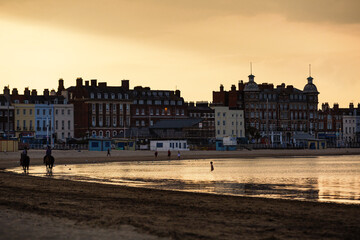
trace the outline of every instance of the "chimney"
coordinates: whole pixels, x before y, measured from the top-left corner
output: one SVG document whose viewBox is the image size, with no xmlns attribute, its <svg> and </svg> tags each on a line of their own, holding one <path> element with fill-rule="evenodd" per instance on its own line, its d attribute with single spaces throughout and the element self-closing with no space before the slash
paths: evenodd
<svg viewBox="0 0 360 240">
<path fill-rule="evenodd" d="M 236 91 L 236 86 L 234 85 L 231 86 L 231 91 Z"/>
<path fill-rule="evenodd" d="M 180 90 L 176 90 L 175 92 L 175 96 L 180 97 Z"/>
<path fill-rule="evenodd" d="M 354 104 L 352 103 L 350 103 L 349 106 L 350 109 L 353 109 L 354 108 Z"/>
<path fill-rule="evenodd" d="M 56 96 L 56 93 L 54 89 L 52 89 L 50 93 L 51 96 Z"/>
<path fill-rule="evenodd" d="M 125 90 L 129 90 L 129 80 L 122 80 L 122 88 Z"/>
<path fill-rule="evenodd" d="M 87 81 L 89 80 L 85 81 L 85 86 L 88 87 L 89 85 L 89 81 Z"/>
<path fill-rule="evenodd" d="M 99 87 L 101 87 L 105 88 L 107 85 L 107 83 L 105 82 L 99 82 Z"/>
<path fill-rule="evenodd" d="M 195 107 L 194 102 L 189 102 L 189 106 L 192 107 L 194 107 L 194 105 Z"/>
<path fill-rule="evenodd" d="M 5 94 L 3 95 L 10 95 L 10 89 L 9 88 L 5 86 L 4 89 L 3 93 Z"/>
<path fill-rule="evenodd" d="M 61 94 L 61 92 L 65 90 L 64 85 L 64 81 L 61 77 L 58 81 L 58 93 Z"/>
<path fill-rule="evenodd" d="M 25 88 L 24 93 L 25 96 L 30 96 L 30 92 L 29 88 Z"/>
<path fill-rule="evenodd" d="M 44 96 L 48 97 L 49 95 L 49 90 L 48 89 L 44 89 L 43 94 Z"/>
<path fill-rule="evenodd" d="M 16 96 L 17 94 L 18 96 L 18 92 L 17 88 L 13 88 L 12 93 L 12 95 Z"/>
<path fill-rule="evenodd" d="M 77 78 L 76 81 L 76 85 L 77 87 L 81 87 L 83 84 L 83 79 L 81 78 Z"/>
<path fill-rule="evenodd" d="M 223 92 L 224 91 L 224 87 L 221 83 L 220 88 L 220 92 Z"/>
<path fill-rule="evenodd" d="M 339 104 L 338 103 L 334 103 L 333 107 L 336 111 L 339 107 Z"/>
<path fill-rule="evenodd" d="M 35 89 L 34 88 L 31 92 L 31 96 L 37 96 L 37 90 Z"/>
<path fill-rule="evenodd" d="M 96 79 L 92 79 L 91 81 L 91 85 L 92 87 L 96 87 L 97 85 L 97 80 Z"/>
<path fill-rule="evenodd" d="M 358 103 L 357 107 L 360 111 L 360 103 Z"/>
<path fill-rule="evenodd" d="M 238 88 L 240 92 L 241 91 L 244 89 L 244 84 L 243 80 L 240 80 L 238 84 Z"/>
</svg>

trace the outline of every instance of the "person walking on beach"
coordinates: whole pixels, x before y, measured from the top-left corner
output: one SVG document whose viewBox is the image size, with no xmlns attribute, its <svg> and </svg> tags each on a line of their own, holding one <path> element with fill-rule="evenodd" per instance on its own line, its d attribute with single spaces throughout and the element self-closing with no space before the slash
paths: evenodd
<svg viewBox="0 0 360 240">
<path fill-rule="evenodd" d="M 211 167 L 211 171 L 215 170 L 214 169 L 213 162 L 211 161 L 210 163 Z"/>
<path fill-rule="evenodd" d="M 155 159 L 157 159 L 158 153 L 156 150 L 154 154 L 155 155 Z"/>
<path fill-rule="evenodd" d="M 177 155 L 178 159 L 179 161 L 181 156 L 180 152 L 179 150 Z"/>
<path fill-rule="evenodd" d="M 168 150 L 168 159 L 172 158 L 171 157 L 171 152 L 172 151 Z"/>
<path fill-rule="evenodd" d="M 110 152 L 110 148 L 108 148 L 107 151 L 107 156 L 111 156 Z"/>
</svg>

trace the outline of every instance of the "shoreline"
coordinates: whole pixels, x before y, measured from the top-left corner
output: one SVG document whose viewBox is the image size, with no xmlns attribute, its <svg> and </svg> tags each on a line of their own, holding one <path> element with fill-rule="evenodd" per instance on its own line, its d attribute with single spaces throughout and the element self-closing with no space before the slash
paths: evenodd
<svg viewBox="0 0 360 240">
<path fill-rule="evenodd" d="M 304 149 L 288 150 L 284 149 L 274 150 L 258 150 L 218 151 L 185 151 L 181 152 L 181 160 L 198 159 L 240 158 L 255 158 L 278 157 L 314 157 L 325 156 L 348 155 L 360 155 L 360 148 L 345 148 L 343 149 L 335 149 L 313 150 Z M 93 152 L 86 150 L 79 151 L 75 150 L 53 150 L 52 154 L 55 158 L 55 165 L 62 164 L 75 164 L 98 163 L 110 162 L 145 161 L 168 161 L 167 152 L 160 152 L 157 158 L 154 157 L 154 151 L 144 150 L 135 151 L 123 150 L 112 150 L 110 158 L 106 156 L 106 152 Z M 21 151 L 16 152 L 7 152 L 9 153 L 0 152 L 0 169 L 2 169 L 18 167 L 20 158 Z M 45 154 L 45 150 L 29 150 L 28 154 L 30 158 L 30 165 L 43 165 L 43 157 Z M 170 160 L 177 160 L 176 151 L 173 151 Z"/>
<path fill-rule="evenodd" d="M 233 196 L 139 188 L 64 180 L 58 179 L 37 177 L 0 171 L 0 206 L 21 212 L 25 212 L 47 217 L 52 217 L 74 221 L 78 224 L 103 229 L 121 229 L 123 225 L 131 225 L 144 234 L 149 234 L 161 237 L 169 237 L 175 239 L 231 239 L 240 238 L 251 239 L 255 238 L 270 239 L 296 238 L 317 239 L 325 238 L 348 239 L 358 238 L 360 234 L 360 227 L 358 223 L 358 217 L 360 213 L 360 206 L 356 205 L 321 202 L 308 202 L 296 200 L 272 199 Z M 31 231 L 37 231 L 36 227 Z"/>
</svg>

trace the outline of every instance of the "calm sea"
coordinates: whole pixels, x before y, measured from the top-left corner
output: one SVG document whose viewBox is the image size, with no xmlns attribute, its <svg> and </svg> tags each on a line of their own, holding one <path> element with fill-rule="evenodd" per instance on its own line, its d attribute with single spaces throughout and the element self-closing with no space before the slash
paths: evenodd
<svg viewBox="0 0 360 240">
<path fill-rule="evenodd" d="M 156 161 L 109 163 L 95 163 L 72 165 L 55 165 L 53 172 L 53 178 L 68 179 L 78 181 L 85 181 L 141 187 L 172 190 L 257 197 L 291 199 L 310 201 L 319 201 L 360 204 L 360 156 L 326 156 L 320 157 L 264 158 L 219 159 L 203 160 Z M 30 175 L 45 176 L 45 166 L 30 166 Z M 214 171 L 210 171 L 210 160 L 214 166 Z M 19 168 L 11 170 L 19 173 L 23 170 Z"/>
</svg>

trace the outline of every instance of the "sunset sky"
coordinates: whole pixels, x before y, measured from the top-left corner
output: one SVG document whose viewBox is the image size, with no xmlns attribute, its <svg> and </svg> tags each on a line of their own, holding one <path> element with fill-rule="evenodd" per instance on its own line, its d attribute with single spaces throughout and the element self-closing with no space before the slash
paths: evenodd
<svg viewBox="0 0 360 240">
<path fill-rule="evenodd" d="M 4 87 L 17 88 L 22 92 L 25 87 L 39 90 L 57 88 L 57 80 L 63 77 L 66 87 L 74 85 L 76 77 L 81 77 L 85 80 L 94 79 L 106 82 L 110 85 L 120 85 L 122 79 L 129 79 L 131 88 L 141 85 L 155 89 L 172 90 L 179 89 L 186 101 L 212 100 L 212 91 L 218 90 L 221 83 L 228 91 L 233 83 L 237 85 L 239 80 L 248 80 L 249 71 L 249 63 L 253 62 L 253 72 L 257 83 L 267 82 L 276 84 L 286 83 L 302 90 L 309 74 L 308 65 L 312 64 L 312 75 L 320 93 L 320 102 L 339 103 L 341 107 L 346 107 L 351 102 L 360 103 L 360 0 L 180 0 L 61 0 L 0 0 L 0 82 L 1 94 Z"/>
</svg>

